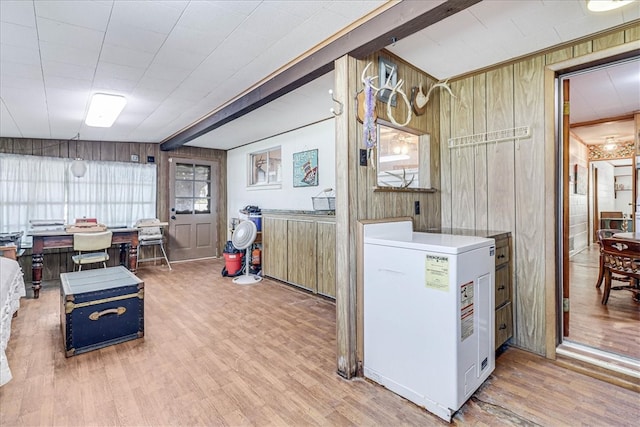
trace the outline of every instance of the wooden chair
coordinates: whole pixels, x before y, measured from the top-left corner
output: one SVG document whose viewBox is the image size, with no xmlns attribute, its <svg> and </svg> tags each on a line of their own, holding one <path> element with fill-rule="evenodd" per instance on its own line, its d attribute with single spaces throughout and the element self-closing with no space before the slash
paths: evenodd
<svg viewBox="0 0 640 427">
<path fill-rule="evenodd" d="M 599 263 L 599 273 L 598 278 L 596 284 L 596 288 L 600 288 L 602 284 L 604 277 L 604 261 L 602 240 L 605 238 L 610 238 L 616 233 L 620 233 L 620 229 L 600 229 L 596 231 L 597 236 L 597 240 L 600 248 Z M 612 276 L 612 279 L 619 280 L 628 281 L 628 278 L 624 277 L 616 276 Z"/>
<path fill-rule="evenodd" d="M 112 232 L 108 230 L 103 232 L 83 233 L 74 233 L 74 250 L 79 252 L 77 255 L 72 256 L 74 264 L 79 266 L 78 271 L 81 271 L 83 265 L 94 263 L 102 263 L 104 268 L 106 268 L 106 261 L 110 260 L 107 250 L 111 245 L 112 241 Z"/>
<path fill-rule="evenodd" d="M 602 252 L 604 267 L 604 289 L 601 304 L 607 304 L 611 290 L 628 290 L 634 293 L 636 299 L 640 292 L 640 288 L 638 285 L 640 278 L 640 241 L 611 238 L 602 238 Z M 613 273 L 625 276 L 630 278 L 630 284 L 623 286 L 611 286 Z"/>
</svg>

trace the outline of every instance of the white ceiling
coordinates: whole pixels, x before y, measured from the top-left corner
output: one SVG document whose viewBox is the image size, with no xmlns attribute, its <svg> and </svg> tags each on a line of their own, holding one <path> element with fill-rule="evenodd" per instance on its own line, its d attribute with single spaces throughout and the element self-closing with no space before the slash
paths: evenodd
<svg viewBox="0 0 640 427">
<path fill-rule="evenodd" d="M 256 83 L 363 16 L 387 3 L 383 1 L 75 1 L 1 1 L 0 11 L 0 136 L 13 137 L 69 139 L 79 133 L 82 140 L 160 142 L 238 96 Z M 584 0 L 486 0 L 394 44 L 387 49 L 437 78 L 456 76 L 639 19 L 640 6 L 637 2 L 620 10 L 598 15 L 587 12 Z M 253 112 L 188 143 L 192 146 L 228 149 L 332 116 L 328 109 L 334 106 L 327 91 L 333 84 L 333 72 Z M 609 73 L 610 87 L 617 90 L 618 99 L 610 103 L 601 85 L 604 79 L 594 78 L 596 84 L 585 84 L 583 93 L 572 87 L 572 94 L 586 100 L 584 109 L 572 103 L 572 121 L 585 121 L 618 113 L 618 109 L 633 107 L 623 96 L 634 97 L 640 83 L 627 83 L 627 90 L 618 83 L 621 73 Z M 98 91 L 125 95 L 129 103 L 112 128 L 89 128 L 83 122 L 90 95 Z"/>
</svg>

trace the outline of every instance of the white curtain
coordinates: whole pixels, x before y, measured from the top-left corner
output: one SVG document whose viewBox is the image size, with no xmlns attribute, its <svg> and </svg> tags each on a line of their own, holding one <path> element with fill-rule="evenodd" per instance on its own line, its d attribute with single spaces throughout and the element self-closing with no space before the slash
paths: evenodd
<svg viewBox="0 0 640 427">
<path fill-rule="evenodd" d="M 111 227 L 131 227 L 139 218 L 156 218 L 156 164 L 141 164 L 117 162 L 88 162 L 87 172 L 83 178 L 75 178 L 71 176 L 69 183 L 67 222 L 74 222 L 78 218 L 96 218 L 99 222 Z"/>
<path fill-rule="evenodd" d="M 0 232 L 28 231 L 30 219 L 61 219 L 68 223 L 73 223 L 78 218 L 95 218 L 101 223 L 111 227 L 130 227 L 140 218 L 156 218 L 156 165 L 118 162 L 87 161 L 87 172 L 83 178 L 75 178 L 69 171 L 70 159 L 66 159 L 36 156 L 0 154 Z"/>
<path fill-rule="evenodd" d="M 0 154 L 0 232 L 28 231 L 28 220 L 33 219 L 56 219 L 61 220 L 65 218 L 65 174 L 68 164 L 67 159 L 20 155 Z"/>
</svg>

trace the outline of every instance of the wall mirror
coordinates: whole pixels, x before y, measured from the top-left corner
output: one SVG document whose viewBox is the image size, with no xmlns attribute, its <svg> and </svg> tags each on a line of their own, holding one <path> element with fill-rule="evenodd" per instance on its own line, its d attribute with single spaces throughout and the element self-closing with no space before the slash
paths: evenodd
<svg viewBox="0 0 640 427">
<path fill-rule="evenodd" d="M 377 171 L 377 189 L 406 190 L 430 189 L 430 172 L 429 168 L 430 162 L 430 140 L 428 134 L 419 135 L 409 130 L 396 128 L 383 123 L 378 123 Z"/>
</svg>

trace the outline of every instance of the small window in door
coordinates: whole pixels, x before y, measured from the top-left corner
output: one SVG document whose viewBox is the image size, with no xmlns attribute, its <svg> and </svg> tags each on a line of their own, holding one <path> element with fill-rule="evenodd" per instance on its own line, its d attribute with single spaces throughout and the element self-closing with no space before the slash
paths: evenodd
<svg viewBox="0 0 640 427">
<path fill-rule="evenodd" d="M 276 184 L 281 184 L 281 147 L 275 147 L 263 151 L 251 153 L 249 156 L 249 169 L 250 173 L 249 182 L 249 186 L 260 186 Z"/>
<path fill-rule="evenodd" d="M 183 163 L 177 163 L 175 171 L 175 201 L 177 214 L 206 214 L 211 213 L 211 170 L 210 166 L 204 165 L 198 165 Z"/>
</svg>

